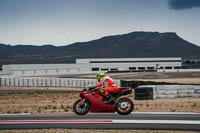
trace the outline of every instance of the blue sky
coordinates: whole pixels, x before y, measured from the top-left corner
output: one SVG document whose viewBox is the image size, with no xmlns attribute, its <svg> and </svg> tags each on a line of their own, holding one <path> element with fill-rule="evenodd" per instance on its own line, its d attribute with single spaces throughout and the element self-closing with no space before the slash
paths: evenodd
<svg viewBox="0 0 200 133">
<path fill-rule="evenodd" d="M 200 46 L 200 5 L 200 0 L 127 0 L 0 0 L 0 43 L 10 44 L 15 45 L 19 44 L 34 45 L 39 45 L 52 44 L 58 46 L 67 45 L 76 42 L 82 42 L 97 39 L 105 36 L 112 35 L 123 34 L 135 31 L 142 31 L 175 32 L 181 37 L 188 41 Z"/>
</svg>

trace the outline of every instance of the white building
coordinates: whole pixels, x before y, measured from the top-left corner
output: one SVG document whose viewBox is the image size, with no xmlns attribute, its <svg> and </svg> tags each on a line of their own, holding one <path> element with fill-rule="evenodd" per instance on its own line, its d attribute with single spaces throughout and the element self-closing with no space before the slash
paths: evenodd
<svg viewBox="0 0 200 133">
<path fill-rule="evenodd" d="M 19 64 L 7 65 L 3 65 L 2 70 L 2 74 L 5 75 L 27 76 L 42 75 L 56 75 L 67 74 L 96 73 L 102 71 L 102 72 L 113 71 L 138 71 L 151 70 L 164 69 L 162 70 L 169 69 L 167 70 L 172 69 L 170 70 L 176 69 L 180 69 L 182 65 L 182 59 L 179 57 L 174 57 L 170 58 L 100 58 L 80 59 L 76 59 L 76 63 L 74 64 Z"/>
<path fill-rule="evenodd" d="M 46 75 L 58 75 L 70 73 L 75 73 L 80 72 L 80 67 L 79 67 L 75 64 L 12 64 L 10 65 L 3 65 L 2 68 L 2 74 L 5 75 L 10 75 L 23 76 Z"/>
<path fill-rule="evenodd" d="M 131 71 L 144 70 L 148 70 L 167 69 L 180 69 L 182 65 L 182 61 L 181 58 L 177 57 L 178 58 L 106 58 L 82 59 L 77 59 L 76 62 L 77 65 L 83 66 L 84 63 L 85 69 L 85 70 L 90 71 Z"/>
</svg>

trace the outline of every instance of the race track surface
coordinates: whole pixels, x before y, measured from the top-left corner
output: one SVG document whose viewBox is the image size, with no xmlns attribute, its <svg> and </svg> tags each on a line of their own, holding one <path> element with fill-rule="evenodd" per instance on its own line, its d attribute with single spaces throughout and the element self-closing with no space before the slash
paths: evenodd
<svg viewBox="0 0 200 133">
<path fill-rule="evenodd" d="M 0 114 L 0 130 L 9 129 L 37 129 L 64 128 L 68 128 L 73 129 L 71 128 L 82 129 L 147 129 L 182 130 L 193 130 L 200 131 L 200 113 L 180 113 L 176 112 L 172 113 L 155 112 L 155 113 L 148 112 L 144 113 L 134 112 L 129 115 L 123 116 L 116 114 L 103 113 L 99 114 L 93 114 L 91 113 L 83 116 L 79 116 L 72 113 L 60 114 L 22 114 L 14 115 L 4 114 Z"/>
</svg>

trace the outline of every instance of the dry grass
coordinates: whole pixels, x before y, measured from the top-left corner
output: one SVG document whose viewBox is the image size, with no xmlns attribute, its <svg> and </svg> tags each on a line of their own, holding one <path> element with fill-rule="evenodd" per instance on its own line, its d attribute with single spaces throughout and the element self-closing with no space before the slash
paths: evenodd
<svg viewBox="0 0 200 133">
<path fill-rule="evenodd" d="M 57 113 L 72 112 L 72 108 L 73 104 L 79 97 L 79 93 L 21 93 L 15 94 L 11 93 L 9 94 L 3 93 L 1 94 L 0 95 L 0 113 Z M 176 99 L 168 99 L 146 100 L 134 100 L 135 107 L 134 111 L 139 112 L 200 112 L 200 98 L 178 98 Z M 133 100 L 134 94 L 132 94 L 128 96 L 128 97 Z"/>
<path fill-rule="evenodd" d="M 78 129 L 43 129 L 39 130 L 6 130 L 0 131 L 0 133 L 2 132 L 3 133 L 199 133 L 200 131 L 180 131 L 164 130 L 94 130 Z"/>
<path fill-rule="evenodd" d="M 142 73 L 143 72 L 122 72 L 120 73 L 106 73 L 107 76 L 115 77 L 119 76 L 132 75 L 138 75 Z M 96 78 L 96 74 L 90 74 L 86 75 L 81 75 L 77 77 L 85 78 L 83 77 L 90 78 L 94 78 L 95 79 Z"/>
<path fill-rule="evenodd" d="M 48 113 L 63 112 L 67 112 L 71 111 L 73 103 L 78 97 L 78 93 L 25 93 L 13 94 L 9 94 L 3 93 L 5 94 L 0 94 L 0 113 Z"/>
<path fill-rule="evenodd" d="M 14 87 L 10 86 L 12 87 L 4 86 L 0 86 L 0 90 L 80 90 L 83 88 L 77 88 L 63 87 Z"/>
<path fill-rule="evenodd" d="M 165 99 L 147 100 L 135 100 L 135 111 L 144 112 L 200 112 L 200 98 L 179 98 L 175 99 Z"/>
<path fill-rule="evenodd" d="M 128 72 L 126 73 L 107 73 L 106 75 L 110 76 L 114 78 L 118 78 L 122 76 L 121 80 L 125 80 L 130 81 L 132 80 L 137 81 L 147 81 L 162 82 L 177 83 L 194 84 L 200 84 L 200 72 L 171 72 L 167 73 L 153 72 Z M 78 77 L 95 78 L 96 78 L 96 76 L 95 74 L 91 74 L 89 75 L 81 75 Z M 123 79 L 123 75 L 124 77 L 128 76 L 127 78 Z M 167 78 L 163 78 L 163 76 L 165 77 L 169 77 Z M 155 78 L 152 78 L 153 77 Z"/>
<path fill-rule="evenodd" d="M 192 84 L 200 84 L 200 78 L 172 78 L 170 79 L 133 79 L 135 81 L 148 81 L 161 82 L 176 83 Z M 130 80 L 131 82 L 132 79 L 127 79 L 129 80 L 125 79 L 123 79 L 129 81 Z"/>
</svg>

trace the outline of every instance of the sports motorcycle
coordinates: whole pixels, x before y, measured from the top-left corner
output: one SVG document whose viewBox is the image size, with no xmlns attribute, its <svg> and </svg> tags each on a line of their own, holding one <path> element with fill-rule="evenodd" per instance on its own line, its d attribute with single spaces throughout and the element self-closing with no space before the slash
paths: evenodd
<svg viewBox="0 0 200 133">
<path fill-rule="evenodd" d="M 132 101 L 129 98 L 125 97 L 121 97 L 132 93 L 132 89 L 128 87 L 122 87 L 118 89 L 118 92 L 114 93 L 110 93 L 114 98 L 115 99 L 114 102 L 107 104 L 103 103 L 107 100 L 106 99 L 104 96 L 103 97 L 99 91 L 100 89 L 89 86 L 85 88 L 80 92 L 80 99 L 79 99 L 74 103 L 73 107 L 73 111 L 78 115 L 84 115 L 88 113 L 89 111 L 92 113 L 101 113 L 108 112 L 112 113 L 116 112 L 121 115 L 126 115 L 130 114 L 133 110 L 134 109 L 134 105 Z"/>
</svg>

